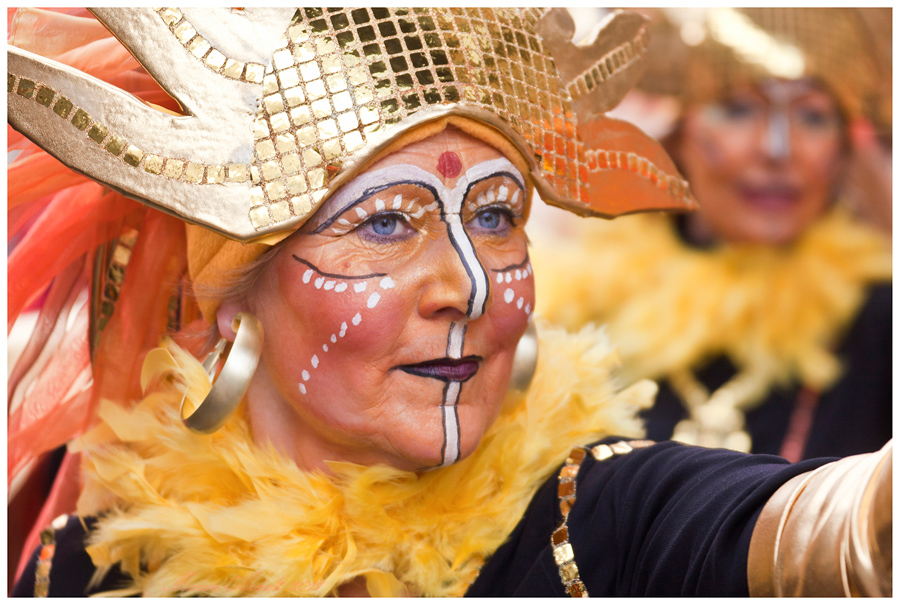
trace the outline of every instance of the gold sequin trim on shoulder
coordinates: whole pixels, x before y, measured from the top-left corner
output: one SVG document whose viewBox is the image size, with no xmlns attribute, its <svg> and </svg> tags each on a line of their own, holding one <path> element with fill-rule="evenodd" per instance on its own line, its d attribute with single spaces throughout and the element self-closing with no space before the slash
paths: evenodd
<svg viewBox="0 0 900 605">
<path fill-rule="evenodd" d="M 571 451 L 559 473 L 558 484 L 558 493 L 562 522 L 552 535 L 551 540 L 554 558 L 564 587 L 570 597 L 590 597 L 581 579 L 569 538 L 569 532 L 567 523 L 568 515 L 576 500 L 576 477 L 587 452 L 590 452 L 598 462 L 619 455 L 624 455 L 636 449 L 653 445 L 654 441 L 635 440 L 633 441 L 622 441 L 607 445 L 603 444 L 591 448 L 577 447 Z"/>
<path fill-rule="evenodd" d="M 65 527 L 69 516 L 64 514 L 54 519 L 50 526 L 42 530 L 40 534 L 41 547 L 35 573 L 34 593 L 34 597 L 48 597 L 49 591 L 50 573 L 56 546 L 55 532 Z"/>
</svg>

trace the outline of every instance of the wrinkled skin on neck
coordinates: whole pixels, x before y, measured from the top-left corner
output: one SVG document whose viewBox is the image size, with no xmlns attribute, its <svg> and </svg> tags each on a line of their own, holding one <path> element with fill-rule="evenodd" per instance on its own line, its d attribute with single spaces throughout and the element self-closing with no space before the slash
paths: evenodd
<svg viewBox="0 0 900 605">
<path fill-rule="evenodd" d="M 697 240 L 782 245 L 792 243 L 823 213 L 832 199 L 837 180 L 845 164 L 842 123 L 839 110 L 831 95 L 811 80 L 770 80 L 759 81 L 756 86 L 735 89 L 730 96 L 715 103 L 690 107 L 686 110 L 681 133 L 674 152 L 700 204 L 700 210 L 688 220 L 692 234 Z"/>
<path fill-rule="evenodd" d="M 472 453 L 500 411 L 509 379 L 516 345 L 525 330 L 534 305 L 534 290 L 524 229 L 527 207 L 525 178 L 500 152 L 483 142 L 451 128 L 382 159 L 337 192 L 301 231 L 285 241 L 258 280 L 258 286 L 247 302 L 223 304 L 218 323 L 243 307 L 262 321 L 266 336 L 263 355 L 247 396 L 254 440 L 271 443 L 305 469 L 326 468 L 324 461 L 341 460 L 368 465 L 382 462 L 404 470 L 422 470 L 452 463 Z"/>
</svg>

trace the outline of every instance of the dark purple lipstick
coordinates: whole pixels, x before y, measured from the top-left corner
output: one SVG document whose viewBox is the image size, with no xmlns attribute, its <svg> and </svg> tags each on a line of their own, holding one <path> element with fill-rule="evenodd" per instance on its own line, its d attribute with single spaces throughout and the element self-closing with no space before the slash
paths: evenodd
<svg viewBox="0 0 900 605">
<path fill-rule="evenodd" d="M 478 370 L 481 357 L 470 355 L 460 359 L 442 358 L 419 363 L 399 366 L 396 368 L 408 373 L 422 377 L 433 378 L 447 382 L 456 381 L 463 382 L 475 375 Z"/>
</svg>

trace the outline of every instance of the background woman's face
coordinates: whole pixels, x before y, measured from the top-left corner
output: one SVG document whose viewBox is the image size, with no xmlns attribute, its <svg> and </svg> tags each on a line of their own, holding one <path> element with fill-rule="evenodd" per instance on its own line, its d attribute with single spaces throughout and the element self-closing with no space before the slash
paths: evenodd
<svg viewBox="0 0 900 605">
<path fill-rule="evenodd" d="M 504 398 L 516 345 L 524 332 L 535 301 L 524 227 L 527 204 L 523 175 L 494 148 L 453 128 L 384 158 L 338 191 L 302 230 L 287 241 L 263 275 L 250 307 L 264 324 L 266 338 L 263 357 L 249 395 L 251 420 L 257 441 L 268 439 L 308 469 L 326 460 L 347 460 L 367 465 L 382 462 L 404 469 L 415 470 L 452 463 L 473 451 L 498 414 Z"/>
<path fill-rule="evenodd" d="M 756 87 L 737 90 L 718 103 L 690 108 L 685 115 L 682 136 L 675 153 L 700 205 L 698 223 L 715 239 L 736 242 L 783 244 L 793 241 L 823 212 L 830 200 L 842 162 L 842 129 L 839 111 L 830 95 L 806 80 L 768 80 Z"/>
</svg>

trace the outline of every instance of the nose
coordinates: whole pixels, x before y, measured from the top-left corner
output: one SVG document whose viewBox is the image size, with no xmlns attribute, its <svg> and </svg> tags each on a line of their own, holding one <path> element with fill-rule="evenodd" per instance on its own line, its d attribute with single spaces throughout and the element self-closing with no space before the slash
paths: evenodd
<svg viewBox="0 0 900 605">
<path fill-rule="evenodd" d="M 435 239 L 429 246 L 430 250 L 423 258 L 422 277 L 422 287 L 418 305 L 419 314 L 426 318 L 445 317 L 453 321 L 478 318 L 485 312 L 490 299 L 489 292 L 490 286 L 485 269 L 478 258 L 473 246 L 465 233 L 452 235 L 448 232 Z"/>
<path fill-rule="evenodd" d="M 790 119 L 786 112 L 782 111 L 775 111 L 770 114 L 768 121 L 764 144 L 764 150 L 768 158 L 775 161 L 785 161 L 790 157 L 791 151 L 791 136 Z"/>
</svg>

